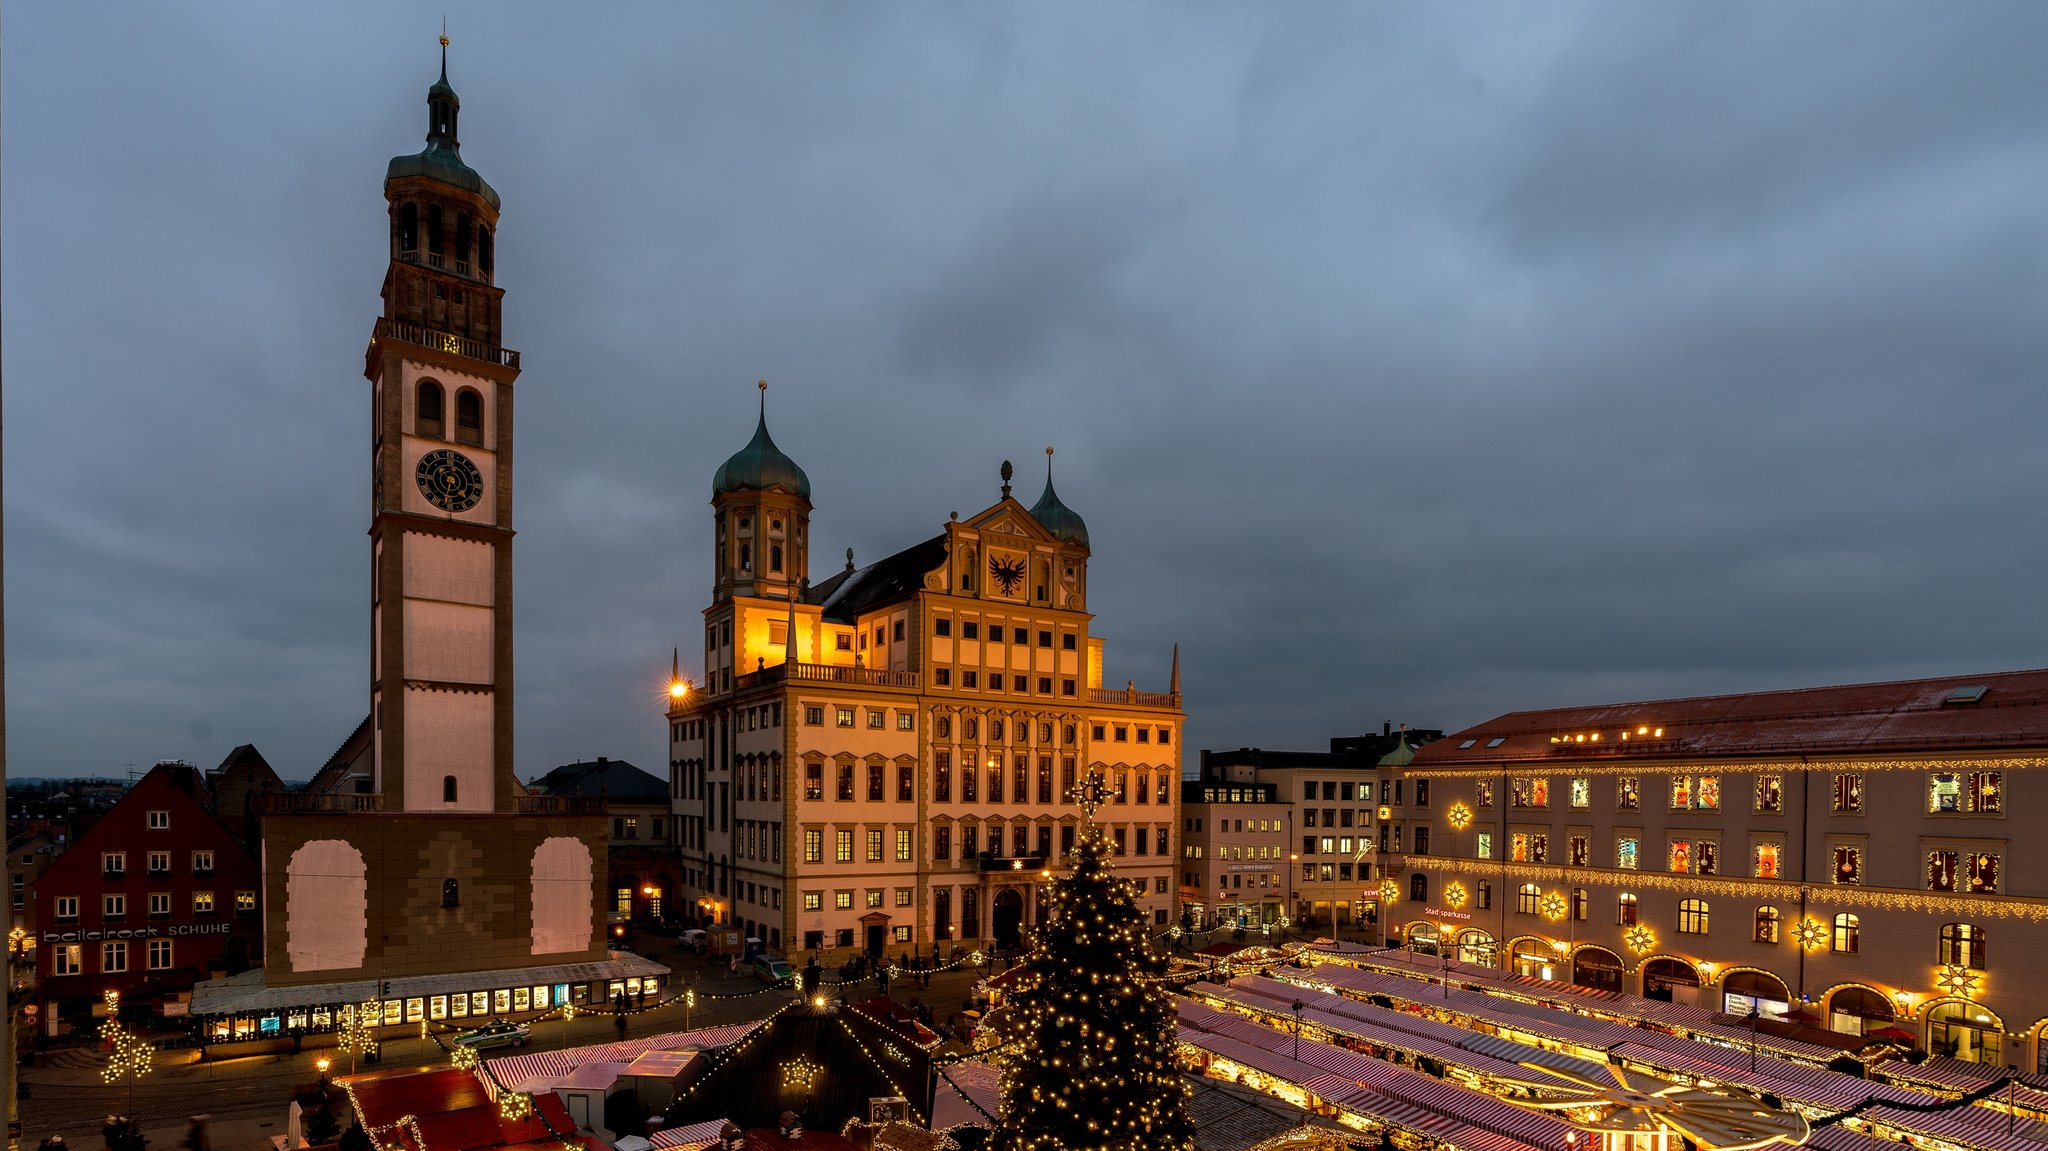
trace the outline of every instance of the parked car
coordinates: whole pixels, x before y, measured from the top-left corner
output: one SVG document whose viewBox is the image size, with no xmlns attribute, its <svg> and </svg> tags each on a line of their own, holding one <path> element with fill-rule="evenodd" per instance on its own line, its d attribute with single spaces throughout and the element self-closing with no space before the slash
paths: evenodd
<svg viewBox="0 0 2048 1151">
<path fill-rule="evenodd" d="M 772 986 L 783 986 L 789 984 L 795 977 L 795 969 L 783 958 L 763 953 L 755 956 L 751 965 L 754 975 Z"/>
<path fill-rule="evenodd" d="M 524 1024 L 505 1021 L 497 1021 L 455 1036 L 452 1042 L 474 1049 L 485 1049 L 504 1046 L 517 1047 L 522 1046 L 531 1038 L 531 1028 Z"/>
<path fill-rule="evenodd" d="M 687 950 L 701 954 L 708 946 L 707 933 L 701 929 L 692 928 L 682 931 L 678 937 L 679 946 Z"/>
</svg>

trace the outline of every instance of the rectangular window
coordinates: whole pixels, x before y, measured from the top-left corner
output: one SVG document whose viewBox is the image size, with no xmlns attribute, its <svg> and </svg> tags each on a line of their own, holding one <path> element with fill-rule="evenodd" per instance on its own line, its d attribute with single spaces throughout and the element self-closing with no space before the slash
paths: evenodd
<svg viewBox="0 0 2048 1151">
<path fill-rule="evenodd" d="M 978 636 L 978 623 L 970 621 L 963 621 L 962 626 L 962 638 L 965 640 L 976 640 Z"/>
<path fill-rule="evenodd" d="M 147 968 L 154 971 L 169 970 L 173 965 L 173 954 L 172 941 L 167 939 L 148 940 L 147 949 Z"/>
<path fill-rule="evenodd" d="M 1833 776 L 1832 809 L 1837 814 L 1856 814 L 1862 811 L 1863 789 L 1862 775 L 1854 773 L 1839 773 Z"/>
<path fill-rule="evenodd" d="M 963 670 L 961 674 L 963 687 L 970 690 L 977 688 L 978 684 L 978 672 L 971 670 Z M 968 738 L 972 738 L 971 731 Z"/>
<path fill-rule="evenodd" d="M 1927 852 L 1926 886 L 1928 890 L 1940 892 L 1953 892 L 1957 890 L 1960 852 L 1948 849 L 1938 849 Z"/>
<path fill-rule="evenodd" d="M 934 618 L 934 635 L 940 637 L 946 637 L 951 635 L 951 618 L 942 616 Z"/>
<path fill-rule="evenodd" d="M 1483 831 L 1477 833 L 1477 839 L 1476 857 L 1482 859 L 1493 859 L 1493 832 Z"/>
<path fill-rule="evenodd" d="M 802 908 L 806 911 L 820 911 L 822 907 L 822 892 L 807 891 L 802 893 Z"/>
<path fill-rule="evenodd" d="M 949 751 L 938 751 L 934 753 L 933 796 L 934 802 L 950 802 L 952 775 Z"/>
<path fill-rule="evenodd" d="M 850 728 L 854 726 L 854 708 L 841 706 L 836 709 L 836 723 L 838 727 Z"/>
<path fill-rule="evenodd" d="M 849 763 L 841 763 L 837 765 L 836 778 L 836 798 L 841 801 L 849 801 L 854 800 L 853 765 Z"/>
<path fill-rule="evenodd" d="M 1683 838 L 1670 840 L 1668 851 L 1668 870 L 1677 873 L 1688 873 L 1692 871 L 1693 856 L 1692 851 L 1692 840 Z"/>
<path fill-rule="evenodd" d="M 1583 835 L 1572 835 L 1568 842 L 1568 861 L 1573 866 L 1588 866 L 1590 853 L 1588 836 Z"/>
<path fill-rule="evenodd" d="M 877 829 L 869 829 L 866 834 L 866 862 L 879 862 L 883 860 L 884 843 L 882 830 Z"/>
<path fill-rule="evenodd" d="M 149 810 L 147 814 L 147 829 L 152 830 L 166 830 L 169 826 L 169 812 L 165 810 Z"/>
<path fill-rule="evenodd" d="M 938 861 L 951 861 L 951 846 L 952 828 L 948 825 L 941 825 L 933 828 L 933 860 Z"/>
<path fill-rule="evenodd" d="M 978 772 L 970 765 L 962 768 L 960 775 L 960 799 L 966 803 L 973 803 L 977 801 L 978 795 Z"/>
<path fill-rule="evenodd" d="M 1539 777 L 1524 777 L 1510 780 L 1510 803 L 1512 807 L 1522 809 L 1540 809 L 1547 808 L 1547 778 Z"/>
<path fill-rule="evenodd" d="M 853 834 L 851 830 L 841 829 L 835 832 L 835 861 L 839 863 L 849 863 L 853 861 Z"/>
<path fill-rule="evenodd" d="M 128 946 L 125 940 L 101 943 L 102 954 L 101 969 L 102 973 L 116 973 L 125 972 L 128 968 Z"/>
<path fill-rule="evenodd" d="M 1711 840 L 1700 840 L 1695 843 L 1695 872 L 1701 875 L 1712 875 L 1718 873 L 1718 844 Z"/>
<path fill-rule="evenodd" d="M 1585 777 L 1574 777 L 1569 780 L 1569 797 L 1571 809 L 1587 809 L 1590 805 L 1590 779 Z"/>
<path fill-rule="evenodd" d="M 824 721 L 824 710 L 822 706 L 812 705 L 806 705 L 804 710 L 806 725 L 822 725 Z"/>
<path fill-rule="evenodd" d="M 1621 869 L 1638 869 L 1640 842 L 1636 836 L 1622 836 L 1617 839 L 1616 866 Z"/>
<path fill-rule="evenodd" d="M 905 711 L 896 713 L 896 729 L 900 731 L 913 731 L 915 727 L 913 713 Z"/>
<path fill-rule="evenodd" d="M 82 974 L 82 945 L 77 944 L 61 945 L 54 946 L 52 974 L 58 976 Z"/>
<path fill-rule="evenodd" d="M 1753 874 L 1756 878 L 1769 879 L 1777 879 L 1782 877 L 1782 845 L 1775 842 L 1757 843 L 1753 850 Z"/>
<path fill-rule="evenodd" d="M 803 833 L 803 860 L 807 863 L 822 863 L 822 829 L 806 829 Z"/>
<path fill-rule="evenodd" d="M 1862 883 L 1861 848 L 1853 845 L 1836 845 L 1832 850 L 1833 883 L 1855 885 Z"/>
<path fill-rule="evenodd" d="M 1709 775 L 1679 775 L 1671 778 L 1671 810 L 1719 811 L 1719 776 Z"/>
<path fill-rule="evenodd" d="M 942 667 L 935 669 L 934 673 L 936 686 L 943 687 L 947 687 L 951 686 L 951 670 L 947 668 Z"/>
<path fill-rule="evenodd" d="M 902 764 L 898 766 L 897 781 L 897 801 L 902 802 L 910 802 L 914 800 L 915 783 L 914 766 L 907 764 Z"/>
<path fill-rule="evenodd" d="M 1999 888 L 2000 856 L 1987 853 L 1972 853 L 1968 858 L 1968 891 L 1973 894 L 1996 894 Z"/>
<path fill-rule="evenodd" d="M 1637 810 L 1640 806 L 1639 780 L 1635 777 L 1622 776 L 1617 778 L 1617 810 Z"/>
<path fill-rule="evenodd" d="M 911 861 L 913 857 L 913 833 L 911 829 L 897 829 L 896 834 L 896 861 L 903 862 Z"/>
<path fill-rule="evenodd" d="M 1494 793 L 1493 784 L 1489 781 L 1476 781 L 1474 790 L 1475 798 L 1475 806 L 1482 808 L 1491 808 L 1494 803 Z"/>
<path fill-rule="evenodd" d="M 103 852 L 102 857 L 103 875 L 116 876 L 125 874 L 125 852 Z"/>
<path fill-rule="evenodd" d="M 167 892 L 160 893 L 150 893 L 148 897 L 148 910 L 151 917 L 167 917 L 171 912 L 171 895 Z"/>
<path fill-rule="evenodd" d="M 866 908 L 878 909 L 884 906 L 884 892 L 880 889 L 867 889 L 864 893 L 864 900 Z"/>
<path fill-rule="evenodd" d="M 823 779 L 823 764 L 819 762 L 806 762 L 805 769 L 804 799 L 809 800 L 822 800 L 824 792 Z"/>
<path fill-rule="evenodd" d="M 852 908 L 852 891 L 837 891 L 835 895 L 835 908 L 841 910 L 848 910 Z"/>
<path fill-rule="evenodd" d="M 2002 812 L 2002 773 L 1998 771 L 1983 771 L 1970 773 L 1967 807 L 1972 814 L 1993 814 Z"/>
<path fill-rule="evenodd" d="M 1765 773 L 1757 776 L 1755 798 L 1755 810 L 1760 813 L 1776 813 L 1783 811 L 1783 779 L 1781 775 L 1773 773 Z"/>
<path fill-rule="evenodd" d="M 886 715 L 884 711 L 871 709 L 867 713 L 867 728 L 874 730 L 885 729 Z"/>
<path fill-rule="evenodd" d="M 102 913 L 105 919 L 121 919 L 125 917 L 125 895 L 119 894 L 105 894 L 102 900 L 103 904 Z"/>
</svg>

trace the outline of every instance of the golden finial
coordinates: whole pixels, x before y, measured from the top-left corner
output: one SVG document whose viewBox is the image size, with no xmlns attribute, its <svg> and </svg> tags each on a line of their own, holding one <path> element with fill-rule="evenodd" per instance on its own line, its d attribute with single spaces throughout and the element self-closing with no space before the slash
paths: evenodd
<svg viewBox="0 0 2048 1151">
<path fill-rule="evenodd" d="M 1054 453 L 1054 448 L 1050 446 L 1045 447 L 1045 454 L 1050 458 Z"/>
<path fill-rule="evenodd" d="M 446 33 L 446 18 L 444 14 L 441 24 L 441 32 L 439 38 L 439 43 L 444 49 L 449 46 L 450 41 Z"/>
<path fill-rule="evenodd" d="M 766 379 L 758 381 L 757 386 L 764 393 L 768 386 Z"/>
</svg>

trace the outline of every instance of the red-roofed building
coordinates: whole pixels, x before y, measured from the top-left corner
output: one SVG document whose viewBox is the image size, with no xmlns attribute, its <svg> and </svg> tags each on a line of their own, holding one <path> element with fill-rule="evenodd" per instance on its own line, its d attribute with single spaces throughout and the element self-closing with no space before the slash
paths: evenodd
<svg viewBox="0 0 2048 1151">
<path fill-rule="evenodd" d="M 1510 713 L 1428 744 L 1397 772 L 1378 840 L 1390 942 L 1531 975 L 1688 1002 L 1737 1015 L 1785 1016 L 1803 1007 L 1827 1026 L 1856 1034 L 1901 1027 L 1935 1055 L 2048 1070 L 2048 905 L 2048 848 L 2023 832 L 2028 818 L 2048 813 L 2048 671 L 2016 672 Z"/>
<path fill-rule="evenodd" d="M 379 1147 L 404 1147 L 414 1151 L 474 1151 L 499 1148 L 562 1151 L 565 1143 L 599 1151 L 611 1151 L 611 1145 L 586 1132 L 579 1134 L 562 1101 L 549 1091 L 534 1095 L 532 1109 L 524 1118 L 508 1119 L 474 1073 L 446 1066 L 438 1069 L 395 1070 L 347 1077 L 338 1081 L 344 1087 L 362 1125 L 374 1134 Z"/>
</svg>

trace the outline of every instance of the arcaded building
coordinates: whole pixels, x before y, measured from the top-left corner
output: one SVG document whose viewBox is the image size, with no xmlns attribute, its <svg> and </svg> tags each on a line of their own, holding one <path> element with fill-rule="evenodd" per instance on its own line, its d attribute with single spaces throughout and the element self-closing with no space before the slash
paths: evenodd
<svg viewBox="0 0 2048 1151">
<path fill-rule="evenodd" d="M 1104 647 L 1088 608 L 1089 533 L 1081 517 L 1059 500 L 1048 473 L 1043 493 L 1031 508 L 1012 497 L 1007 461 L 999 500 L 978 513 L 946 521 L 938 534 L 875 562 L 811 579 L 809 477 L 769 437 L 764 414 L 751 442 L 719 469 L 713 481 L 714 593 L 703 618 L 703 684 L 676 699 L 668 713 L 671 779 L 683 867 L 683 897 L 698 915 L 742 927 L 774 950 L 884 953 L 1020 946 L 1023 928 L 1037 919 L 1040 874 L 1058 869 L 1081 829 L 1080 790 L 1092 776 L 1105 790 L 1100 813 L 1124 874 L 1141 887 L 1140 903 L 1163 930 L 1173 917 L 1181 713 L 1177 662 L 1165 692 L 1104 685 Z"/>
<path fill-rule="evenodd" d="M 2048 811 L 2048 670 L 1510 713 L 1422 748 L 1404 770 L 1389 813 L 1384 860 L 1391 943 L 1593 986 L 1685 1001 L 1738 1015 L 1795 1016 L 1839 1031 L 1909 1037 L 1935 1055 L 2048 1071 L 2048 847 L 2025 829 Z"/>
</svg>

